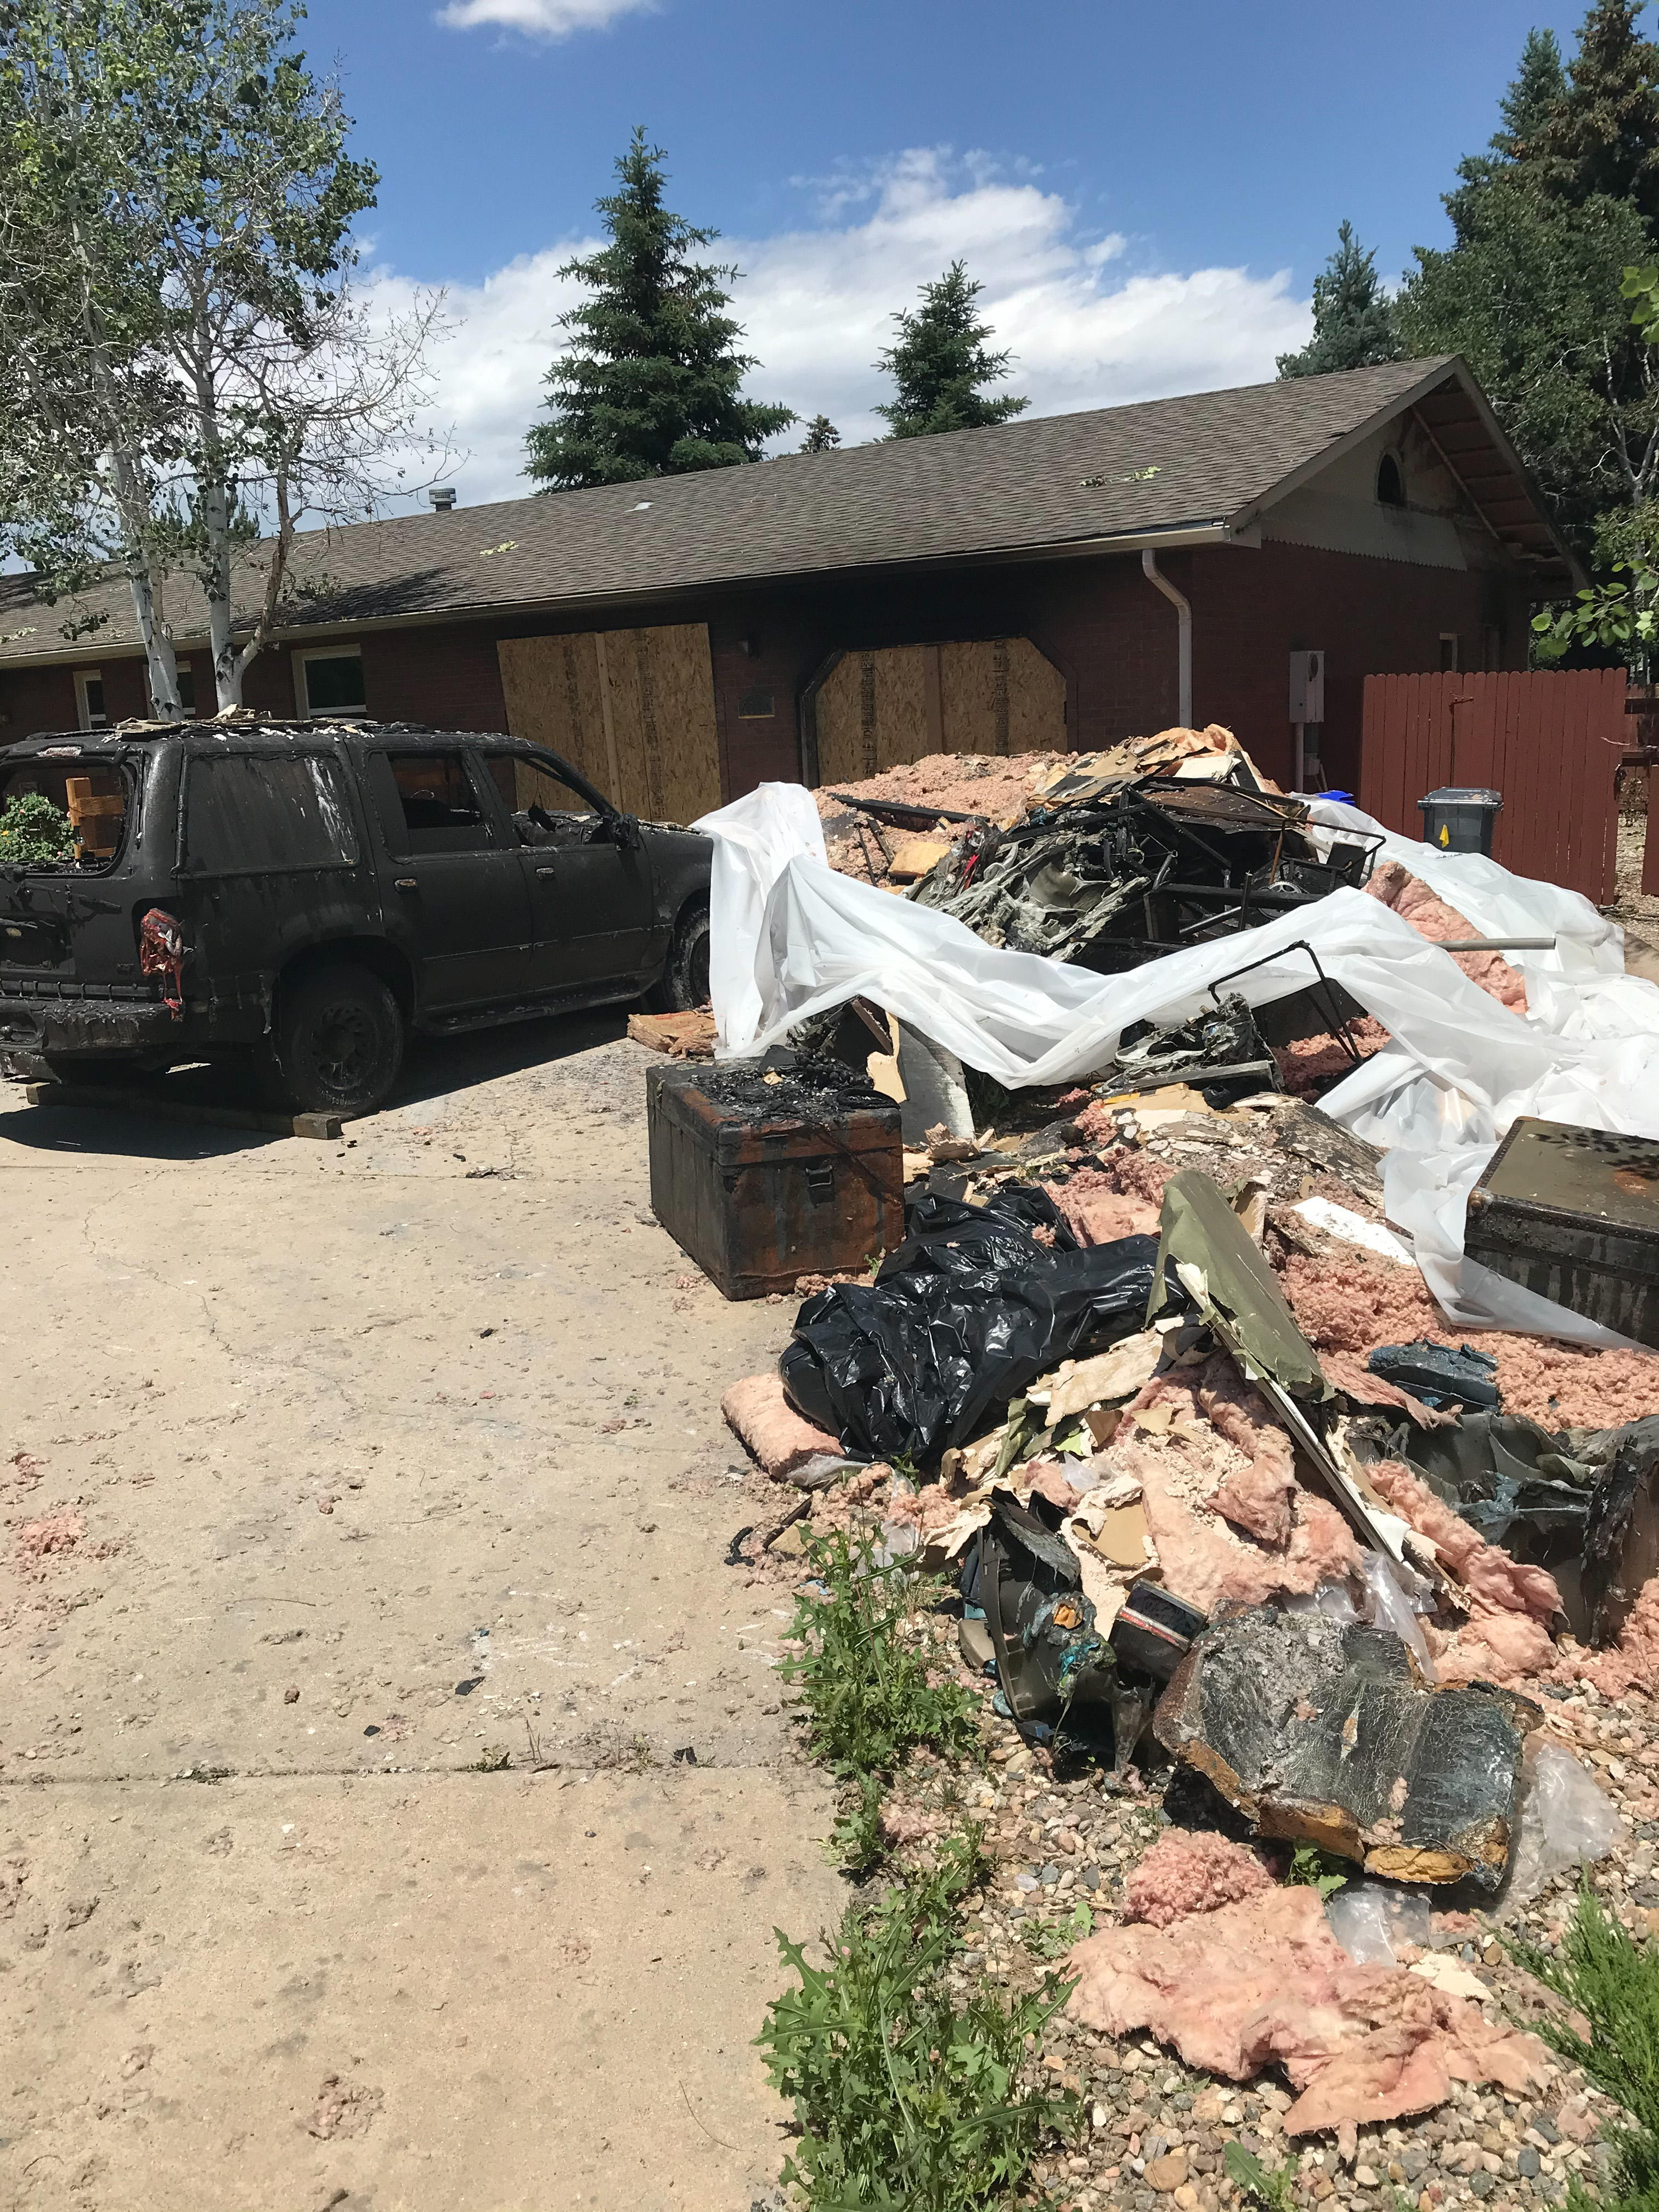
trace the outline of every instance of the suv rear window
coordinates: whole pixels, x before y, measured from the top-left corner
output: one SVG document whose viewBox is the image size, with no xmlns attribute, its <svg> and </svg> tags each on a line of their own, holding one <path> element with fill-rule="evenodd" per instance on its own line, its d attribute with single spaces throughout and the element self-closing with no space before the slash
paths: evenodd
<svg viewBox="0 0 1659 2212">
<path fill-rule="evenodd" d="M 352 866 L 358 861 L 357 842 L 337 763 L 317 755 L 232 755 L 191 759 L 187 781 L 185 866 L 212 873 L 246 873 Z"/>
<path fill-rule="evenodd" d="M 39 867 L 105 866 L 113 858 L 122 842 L 129 805 L 127 778 L 111 763 L 33 757 L 16 765 L 0 781 L 0 859 Z"/>
</svg>

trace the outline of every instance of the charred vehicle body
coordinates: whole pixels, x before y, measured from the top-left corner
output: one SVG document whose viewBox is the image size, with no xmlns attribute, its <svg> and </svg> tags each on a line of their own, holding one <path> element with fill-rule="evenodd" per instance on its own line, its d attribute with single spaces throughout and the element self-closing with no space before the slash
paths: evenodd
<svg viewBox="0 0 1659 2212">
<path fill-rule="evenodd" d="M 665 1008 L 698 1004 L 707 994 L 709 841 L 697 833 L 624 815 L 560 757 L 512 738 L 387 725 L 247 721 L 36 736 L 9 749 L 0 769 L 0 820 L 15 799 L 38 793 L 74 825 L 66 858 L 0 860 L 0 1043 L 14 1072 L 46 1072 L 67 1079 L 251 1053 L 275 1092 L 301 1109 L 362 1112 L 381 1102 L 395 1083 L 410 1031 L 439 1033 L 649 995 Z"/>
</svg>

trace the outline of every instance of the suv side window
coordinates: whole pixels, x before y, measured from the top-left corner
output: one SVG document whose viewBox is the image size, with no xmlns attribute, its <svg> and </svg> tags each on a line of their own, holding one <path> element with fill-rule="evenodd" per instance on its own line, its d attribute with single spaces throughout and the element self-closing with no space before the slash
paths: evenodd
<svg viewBox="0 0 1659 2212">
<path fill-rule="evenodd" d="M 541 762 L 514 753 L 492 750 L 483 755 L 484 765 L 521 844 L 590 842 L 600 822 L 590 800 Z M 532 819 L 532 807 L 551 817 L 550 826 Z"/>
<path fill-rule="evenodd" d="M 393 752 L 376 757 L 385 768 L 373 777 L 389 843 L 394 852 L 412 855 L 485 849 L 499 842 L 479 792 L 475 787 L 461 750 Z"/>
<path fill-rule="evenodd" d="M 316 754 L 280 755 L 228 754 L 190 758 L 187 775 L 183 862 L 191 871 L 231 875 L 356 866 L 358 858 L 357 839 L 337 763 Z"/>
</svg>

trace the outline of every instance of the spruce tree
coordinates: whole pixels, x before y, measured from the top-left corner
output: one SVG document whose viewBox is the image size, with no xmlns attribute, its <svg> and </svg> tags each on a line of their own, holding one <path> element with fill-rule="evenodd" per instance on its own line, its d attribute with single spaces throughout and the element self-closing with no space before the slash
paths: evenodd
<svg viewBox="0 0 1659 2212">
<path fill-rule="evenodd" d="M 1631 204 L 1649 223 L 1659 220 L 1659 46 L 1638 34 L 1637 19 L 1646 0 L 1598 0 L 1580 26 L 1578 50 L 1568 69 L 1568 89 L 1552 105 L 1526 155 L 1547 189 L 1558 197 L 1579 204 L 1595 194 Z"/>
<path fill-rule="evenodd" d="M 990 352 L 985 343 L 994 335 L 991 326 L 979 319 L 974 304 L 983 285 L 969 280 L 959 259 L 939 279 L 921 288 L 921 307 L 896 313 L 899 340 L 880 356 L 877 367 L 893 377 L 896 388 L 895 400 L 875 409 L 890 423 L 890 438 L 906 438 L 999 423 L 1024 411 L 1030 403 L 1021 396 L 988 397 L 979 388 L 1007 376 L 1012 351 Z"/>
<path fill-rule="evenodd" d="M 826 415 L 819 412 L 808 424 L 805 439 L 799 451 L 804 453 L 819 453 L 830 451 L 841 445 L 841 433 Z"/>
<path fill-rule="evenodd" d="M 787 407 L 746 400 L 740 387 L 757 360 L 736 350 L 743 329 L 726 312 L 735 266 L 696 262 L 691 254 L 720 235 L 713 229 L 694 227 L 665 206 L 664 155 L 638 130 L 616 165 L 620 189 L 595 203 L 611 241 L 591 256 L 572 259 L 557 272 L 588 286 L 592 296 L 561 319 L 572 341 L 548 374 L 546 417 L 527 433 L 528 474 L 556 491 L 757 461 L 763 441 L 797 419 Z"/>
<path fill-rule="evenodd" d="M 1383 290 L 1375 268 L 1375 252 L 1361 249 L 1350 222 L 1340 225 L 1337 247 L 1313 283 L 1314 337 L 1301 351 L 1278 357 L 1280 379 L 1348 370 L 1398 360 L 1403 351 L 1395 326 L 1392 301 Z"/>
<path fill-rule="evenodd" d="M 1473 240 L 1480 227 L 1480 199 L 1484 190 L 1537 150 L 1549 118 L 1567 91 L 1568 79 L 1554 32 L 1534 29 L 1527 35 L 1516 74 L 1499 102 L 1500 127 L 1488 142 L 1488 152 L 1460 161 L 1456 172 L 1461 184 L 1442 198 L 1460 244 Z"/>
</svg>

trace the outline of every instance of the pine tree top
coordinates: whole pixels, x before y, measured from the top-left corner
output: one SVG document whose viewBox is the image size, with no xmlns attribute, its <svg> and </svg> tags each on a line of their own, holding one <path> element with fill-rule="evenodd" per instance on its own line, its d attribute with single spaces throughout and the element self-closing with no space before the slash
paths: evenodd
<svg viewBox="0 0 1659 2212">
<path fill-rule="evenodd" d="M 820 413 L 813 417 L 807 426 L 805 436 L 799 450 L 804 453 L 819 453 L 838 448 L 842 442 L 840 431 L 826 415 Z"/>
<path fill-rule="evenodd" d="M 1346 220 L 1340 225 L 1337 247 L 1313 283 L 1314 336 L 1299 352 L 1278 357 L 1279 378 L 1345 371 L 1401 359 L 1404 350 L 1396 331 L 1392 302 L 1382 288 L 1375 266 L 1375 252 L 1361 248 L 1352 224 Z"/>
<path fill-rule="evenodd" d="M 1553 108 L 1566 94 L 1568 82 L 1559 42 L 1553 28 L 1534 28 L 1528 33 L 1516 76 L 1498 103 L 1502 125 L 1489 142 L 1493 153 L 1508 161 L 1523 158 L 1540 134 Z"/>
<path fill-rule="evenodd" d="M 720 235 L 712 228 L 692 225 L 665 206 L 665 155 L 638 128 L 616 166 L 619 189 L 595 203 L 609 241 L 591 255 L 574 257 L 557 272 L 587 287 L 591 296 L 560 319 L 571 342 L 547 374 L 547 417 L 527 434 L 528 473 L 552 489 L 566 489 L 738 464 L 761 459 L 763 443 L 796 419 L 787 407 L 746 400 L 740 386 L 757 359 L 738 351 L 743 327 L 726 313 L 736 266 L 692 258 Z"/>
<path fill-rule="evenodd" d="M 892 376 L 897 389 L 893 401 L 875 409 L 889 423 L 890 438 L 925 435 L 1001 422 L 1025 410 L 1030 400 L 1015 395 L 987 398 L 979 387 L 1006 377 L 1012 357 L 1011 350 L 990 351 L 986 342 L 994 336 L 991 325 L 980 319 L 975 304 L 983 285 L 969 278 L 963 263 L 958 259 L 938 279 L 920 288 L 921 307 L 896 313 L 899 339 L 881 355 L 876 367 Z"/>
<path fill-rule="evenodd" d="M 1578 201 L 1596 194 L 1632 202 L 1649 222 L 1659 219 L 1659 46 L 1640 35 L 1636 24 L 1646 0 L 1596 0 L 1579 28 L 1577 51 L 1568 67 L 1566 88 L 1552 105 L 1529 143 L 1528 154 L 1547 190 Z"/>
</svg>

